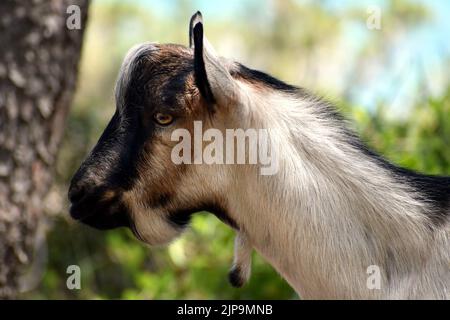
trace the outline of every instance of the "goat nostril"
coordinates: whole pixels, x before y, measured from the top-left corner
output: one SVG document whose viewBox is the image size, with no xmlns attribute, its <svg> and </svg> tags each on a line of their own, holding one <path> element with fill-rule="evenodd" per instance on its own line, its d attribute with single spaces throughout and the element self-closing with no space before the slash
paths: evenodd
<svg viewBox="0 0 450 320">
<path fill-rule="evenodd" d="M 71 187 L 69 190 L 68 197 L 70 201 L 70 202 L 75 203 L 82 199 L 85 193 L 85 192 L 84 188 L 80 187 Z"/>
</svg>

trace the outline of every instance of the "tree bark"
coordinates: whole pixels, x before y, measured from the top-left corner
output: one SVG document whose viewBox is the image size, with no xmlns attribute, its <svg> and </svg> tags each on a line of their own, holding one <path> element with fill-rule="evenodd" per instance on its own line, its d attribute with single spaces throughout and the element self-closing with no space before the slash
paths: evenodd
<svg viewBox="0 0 450 320">
<path fill-rule="evenodd" d="M 14 298 L 19 290 L 19 279 L 26 268 L 32 262 L 34 245 L 38 231 L 38 227 L 46 216 L 42 207 L 51 185 L 56 155 L 63 133 L 67 116 L 76 84 L 78 64 L 80 57 L 83 34 L 86 26 L 88 0 L 0 0 L 0 7 L 0 248 L 0 298 Z M 80 29 L 69 29 L 65 23 L 72 13 L 67 13 L 67 7 L 73 4 L 80 8 Z"/>
</svg>

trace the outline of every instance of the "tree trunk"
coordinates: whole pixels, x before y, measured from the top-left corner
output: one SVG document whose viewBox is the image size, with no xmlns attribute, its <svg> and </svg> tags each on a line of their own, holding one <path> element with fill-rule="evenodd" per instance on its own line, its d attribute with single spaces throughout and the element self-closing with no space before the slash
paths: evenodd
<svg viewBox="0 0 450 320">
<path fill-rule="evenodd" d="M 45 218 L 43 204 L 51 185 L 56 155 L 63 133 L 67 116 L 76 84 L 78 62 L 80 57 L 83 34 L 86 26 L 88 0 L 0 0 L 0 196 L 0 298 L 14 298 L 19 290 L 19 279 L 26 268 L 33 261 L 33 253 L 38 227 Z M 71 17 L 76 20 L 71 9 L 67 14 L 67 8 L 72 4 L 77 5 L 80 10 L 79 20 L 81 29 L 73 29 L 73 24 L 68 27 L 66 21 Z"/>
</svg>

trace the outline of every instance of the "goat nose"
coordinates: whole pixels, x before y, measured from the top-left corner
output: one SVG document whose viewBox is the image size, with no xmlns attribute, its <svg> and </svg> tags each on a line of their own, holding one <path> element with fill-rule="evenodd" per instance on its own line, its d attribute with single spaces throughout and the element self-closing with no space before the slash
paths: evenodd
<svg viewBox="0 0 450 320">
<path fill-rule="evenodd" d="M 71 185 L 69 189 L 68 196 L 69 199 L 71 203 L 75 203 L 82 199 L 84 197 L 85 193 L 85 189 L 83 186 L 79 185 Z"/>
</svg>

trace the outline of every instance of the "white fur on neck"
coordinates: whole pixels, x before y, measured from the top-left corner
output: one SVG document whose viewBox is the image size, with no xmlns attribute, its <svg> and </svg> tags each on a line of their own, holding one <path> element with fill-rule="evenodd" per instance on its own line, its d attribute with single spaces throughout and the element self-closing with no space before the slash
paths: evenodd
<svg viewBox="0 0 450 320">
<path fill-rule="evenodd" d="M 270 89 L 253 88 L 250 84 L 239 82 L 242 105 L 238 108 L 243 114 L 237 115 L 236 119 L 246 119 L 247 123 L 240 123 L 245 128 L 275 128 L 271 137 L 271 143 L 279 148 L 279 172 L 273 176 L 260 176 L 253 166 L 236 167 L 234 181 L 227 193 L 229 202 L 230 214 L 245 231 L 252 245 L 292 285 L 302 298 L 449 298 L 450 275 L 449 232 L 448 226 L 434 232 L 424 212 L 428 209 L 426 204 L 416 200 L 410 187 L 394 179 L 391 173 L 348 142 L 343 124 L 331 117 L 324 117 L 325 106 L 323 102 L 308 98 L 302 99 Z M 367 268 L 372 264 L 380 267 L 382 275 L 380 290 L 366 288 Z"/>
</svg>

